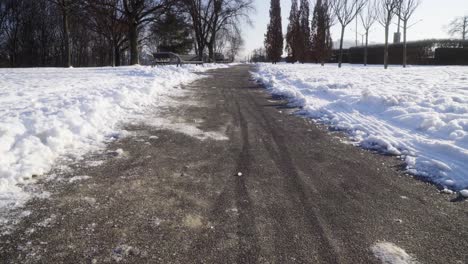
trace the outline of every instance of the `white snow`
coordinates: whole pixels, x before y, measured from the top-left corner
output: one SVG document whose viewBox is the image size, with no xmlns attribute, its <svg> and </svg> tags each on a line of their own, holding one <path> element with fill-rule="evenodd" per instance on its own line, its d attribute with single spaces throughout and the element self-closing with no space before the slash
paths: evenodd
<svg viewBox="0 0 468 264">
<path fill-rule="evenodd" d="M 184 120 L 183 121 L 179 120 L 172 120 L 164 118 L 152 118 L 146 122 L 152 126 L 157 127 L 161 129 L 165 129 L 172 130 L 177 132 L 182 133 L 200 140 L 210 140 L 208 139 L 219 141 L 223 141 L 228 140 L 228 138 L 223 131 L 204 131 L 199 128 L 196 124 L 191 123 Z"/>
<path fill-rule="evenodd" d="M 460 195 L 465 198 L 468 198 L 468 189 L 465 189 L 460 191 Z"/>
<path fill-rule="evenodd" d="M 413 264 L 417 263 L 416 260 L 402 249 L 392 243 L 386 242 L 379 242 L 372 246 L 371 249 L 376 258 L 380 260 L 384 264 Z"/>
<path fill-rule="evenodd" d="M 369 67 L 346 65 L 341 69 L 334 65 L 321 66 L 312 64 L 259 64 L 256 72 L 252 73 L 256 79 L 264 83 L 272 93 L 288 97 L 293 105 L 302 107 L 301 113 L 340 130 L 347 131 L 353 140 L 362 147 L 400 156 L 406 162 L 408 172 L 425 177 L 435 183 L 453 190 L 460 190 L 468 187 L 468 67 L 432 67 L 418 66 L 406 68 L 394 67 L 385 70 L 380 66 Z"/>
<path fill-rule="evenodd" d="M 80 158 L 87 152 L 101 149 L 106 141 L 117 138 L 124 133 L 118 126 L 123 122 L 142 119 L 145 110 L 171 100 L 169 96 L 184 93 L 178 86 L 203 77 L 194 73 L 226 65 L 218 65 L 192 66 L 188 65 L 181 67 L 170 66 L 162 67 L 153 67 L 138 66 L 110 68 L 66 68 L 0 69 L 0 215 L 7 209 L 23 204 L 30 196 L 17 185 L 29 183 L 32 175 L 40 175 L 48 172 L 57 160 L 63 158 Z"/>
<path fill-rule="evenodd" d="M 69 183 L 73 183 L 77 181 L 83 181 L 91 178 L 90 176 L 84 175 L 78 175 L 80 176 L 76 176 L 72 177 L 69 179 L 68 180 Z"/>
</svg>

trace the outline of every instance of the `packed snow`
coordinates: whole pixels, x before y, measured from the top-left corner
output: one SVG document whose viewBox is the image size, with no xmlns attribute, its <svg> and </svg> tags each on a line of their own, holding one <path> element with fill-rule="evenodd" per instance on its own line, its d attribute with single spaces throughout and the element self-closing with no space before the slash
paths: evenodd
<svg viewBox="0 0 468 264">
<path fill-rule="evenodd" d="M 386 242 L 379 242 L 372 246 L 371 249 L 377 259 L 378 259 L 384 264 L 414 264 L 419 263 L 404 250 L 392 243 Z"/>
<path fill-rule="evenodd" d="M 400 67 L 391 67 L 386 71 L 380 66 L 359 66 L 345 65 L 341 70 L 335 65 L 322 66 L 311 64 L 259 64 L 256 72 L 252 73 L 256 79 L 264 83 L 272 93 L 288 97 L 293 105 L 303 108 L 300 112 L 335 128 L 348 132 L 355 143 L 363 147 L 399 156 L 406 162 L 408 172 L 421 176 L 443 187 L 458 191 L 468 188 L 468 67 L 433 67 L 417 66 L 404 69 Z"/>
<path fill-rule="evenodd" d="M 184 92 L 178 86 L 202 77 L 195 72 L 223 66 L 219 65 L 192 66 L 188 65 L 181 67 L 170 66 L 164 67 L 149 67 L 141 66 L 110 68 L 66 68 L 0 69 L 0 216 L 4 210 L 23 204 L 30 196 L 18 184 L 31 183 L 31 179 L 48 172 L 56 161 L 64 157 L 79 158 L 88 152 L 100 149 L 106 141 L 119 137 L 122 131 L 119 125 L 123 122 L 140 118 L 148 108 L 155 107 L 169 100 L 169 97 Z"/>
</svg>

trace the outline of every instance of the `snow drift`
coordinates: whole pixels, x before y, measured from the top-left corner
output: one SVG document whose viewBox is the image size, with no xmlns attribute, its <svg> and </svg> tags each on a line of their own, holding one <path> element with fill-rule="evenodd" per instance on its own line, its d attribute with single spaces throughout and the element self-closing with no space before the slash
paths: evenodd
<svg viewBox="0 0 468 264">
<path fill-rule="evenodd" d="M 422 176 L 435 183 L 454 190 L 468 189 L 468 67 L 410 67 L 405 69 L 398 67 L 392 67 L 386 71 L 379 66 L 364 67 L 347 65 L 340 69 L 333 65 L 322 66 L 312 64 L 296 65 L 277 64 L 279 65 L 259 64 L 257 72 L 253 73 L 254 77 L 265 84 L 272 93 L 290 97 L 291 103 L 302 108 L 301 112 L 324 123 L 345 131 L 362 147 L 400 156 L 407 163 L 407 170 L 411 173 Z"/>
<path fill-rule="evenodd" d="M 103 146 L 105 141 L 117 136 L 120 131 L 118 126 L 121 122 L 140 117 L 148 107 L 157 106 L 173 94 L 180 94 L 182 90 L 176 88 L 181 84 L 190 82 L 201 77 L 193 72 L 207 70 L 215 66 L 151 67 L 136 66 L 134 67 L 102 68 L 68 68 L 0 69 L 0 211 L 22 204 L 29 196 L 16 184 L 28 183 L 33 174 L 39 175 L 47 172 L 58 158 L 67 156 L 78 158 L 89 151 L 98 149 Z"/>
</svg>

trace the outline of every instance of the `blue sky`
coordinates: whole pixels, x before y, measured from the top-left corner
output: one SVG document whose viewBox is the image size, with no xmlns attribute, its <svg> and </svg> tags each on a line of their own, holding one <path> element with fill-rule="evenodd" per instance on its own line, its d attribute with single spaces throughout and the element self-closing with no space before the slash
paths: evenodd
<svg viewBox="0 0 468 264">
<path fill-rule="evenodd" d="M 464 15 L 468 15 L 468 0 L 421 0 L 421 4 L 413 17 L 412 22 L 421 21 L 408 30 L 408 40 L 415 40 L 433 38 L 448 38 L 445 26 L 455 17 Z M 246 25 L 243 27 L 245 42 L 245 47 L 243 55 L 247 54 L 254 49 L 263 46 L 263 40 L 269 18 L 269 10 L 270 0 L 256 0 L 255 3 L 257 11 L 252 15 L 253 25 L 252 27 Z M 380 24 L 376 23 L 369 37 L 371 42 L 383 42 L 384 36 L 383 28 Z M 281 0 L 282 13 L 284 33 L 285 35 L 290 10 L 291 0 Z M 355 23 L 351 23 L 347 28 L 344 39 L 355 42 Z M 332 27 L 332 36 L 334 41 L 338 41 L 340 32 L 338 26 Z M 396 26 L 393 26 L 391 32 L 396 31 Z M 312 7 L 316 0 L 310 0 Z M 362 32 L 360 25 L 357 30 Z M 362 39 L 359 36 L 359 41 Z"/>
</svg>

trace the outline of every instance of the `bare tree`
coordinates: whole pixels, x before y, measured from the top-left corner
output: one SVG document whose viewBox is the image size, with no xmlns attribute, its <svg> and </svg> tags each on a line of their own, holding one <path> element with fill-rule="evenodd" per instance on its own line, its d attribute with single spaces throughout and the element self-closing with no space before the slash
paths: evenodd
<svg viewBox="0 0 468 264">
<path fill-rule="evenodd" d="M 5 14 L 2 31 L 4 42 L 5 40 L 5 48 L 7 55 L 8 60 L 10 67 L 17 67 L 18 53 L 19 53 L 21 40 L 20 37 L 22 29 L 21 26 L 23 23 L 23 15 L 22 11 L 26 10 L 25 9 L 23 1 L 17 1 L 17 2 L 10 0 L 5 3 Z"/>
<path fill-rule="evenodd" d="M 367 66 L 368 54 L 368 39 L 370 30 L 376 21 L 377 17 L 377 13 L 376 0 L 369 0 L 367 4 L 365 9 L 360 13 L 360 17 L 362 24 L 363 27 L 365 31 L 365 39 L 364 58 L 364 65 Z"/>
<path fill-rule="evenodd" d="M 118 10 L 121 8 L 121 4 L 120 0 L 85 0 L 85 6 L 89 15 L 89 19 L 88 28 L 92 31 L 103 36 L 108 42 L 109 48 L 108 48 L 111 59 L 111 66 L 120 66 L 120 54 L 124 48 L 124 47 L 127 42 L 127 38 L 125 28 L 126 28 L 123 14 Z"/>
<path fill-rule="evenodd" d="M 233 25 L 231 28 L 227 28 L 220 31 L 217 35 L 216 48 L 216 52 L 219 54 L 226 54 L 229 61 L 234 61 L 236 57 L 242 48 L 244 44 L 244 40 L 241 35 L 241 30 L 236 26 L 238 25 Z"/>
<path fill-rule="evenodd" d="M 139 64 L 139 36 L 141 27 L 152 21 L 153 17 L 157 11 L 164 9 L 168 5 L 168 1 L 162 0 L 122 0 L 123 7 L 121 10 L 125 17 L 126 24 L 128 28 L 128 36 L 130 47 L 130 64 L 132 65 Z"/>
<path fill-rule="evenodd" d="M 332 0 L 331 3 L 333 12 L 341 27 L 340 51 L 338 65 L 341 69 L 342 62 L 343 52 L 343 47 L 344 33 L 347 25 L 354 20 L 366 4 L 365 0 Z"/>
<path fill-rule="evenodd" d="M 456 36 L 456 35 L 460 36 L 462 40 L 466 40 L 466 38 L 468 34 L 468 16 L 461 16 L 463 17 L 458 17 L 452 20 L 448 27 L 448 33 L 452 36 Z"/>
<path fill-rule="evenodd" d="M 209 36 L 210 30 L 209 24 L 207 23 L 210 9 L 213 4 L 213 0 L 180 0 L 181 3 L 186 10 L 186 12 L 190 15 L 192 22 L 193 29 L 196 43 L 196 47 L 199 60 L 203 60 L 203 56 L 206 46 L 206 40 Z"/>
<path fill-rule="evenodd" d="M 229 46 L 228 47 L 227 53 L 230 61 L 233 62 L 243 48 L 245 42 L 244 41 L 244 40 L 240 34 L 232 34 L 228 39 Z"/>
<path fill-rule="evenodd" d="M 210 30 L 209 38 L 205 41 L 208 47 L 210 59 L 216 62 L 215 57 L 216 37 L 218 33 L 222 30 L 230 30 L 234 26 L 240 24 L 241 20 L 243 19 L 251 24 L 249 15 L 254 9 L 253 4 L 253 0 L 213 0 L 213 6 L 210 17 L 211 21 L 209 21 L 209 32 Z"/>
<path fill-rule="evenodd" d="M 420 4 L 420 0 L 400 0 L 400 10 L 398 13 L 399 18 L 403 23 L 403 67 L 407 67 L 407 36 L 408 22 L 413 15 L 417 8 Z"/>
<path fill-rule="evenodd" d="M 394 15 L 395 15 L 395 10 L 398 8 L 400 0 L 377 0 L 379 1 L 378 6 L 378 13 L 377 20 L 385 29 L 385 35 L 384 58 L 384 68 L 387 69 L 388 67 L 388 45 L 389 31 L 390 25 Z"/>
<path fill-rule="evenodd" d="M 62 21 L 64 44 L 64 50 L 65 48 L 64 57 L 64 66 L 67 67 L 71 67 L 72 65 L 71 50 L 71 44 L 72 46 L 70 35 L 70 15 L 72 7 L 76 6 L 78 2 L 77 0 L 48 0 L 50 1 L 58 6 L 62 14 Z"/>
<path fill-rule="evenodd" d="M 3 23 L 5 20 L 7 12 L 7 8 L 6 1 L 0 1 L 0 35 L 2 31 L 1 30 L 3 26 Z"/>
<path fill-rule="evenodd" d="M 2 51 L 2 47 L 3 47 L 6 36 L 5 35 L 4 21 L 6 21 L 7 12 L 7 8 L 6 1 L 0 1 L 0 61 L 4 55 Z M 1 60 L 0 62 L 1 64 Z"/>
</svg>

